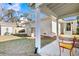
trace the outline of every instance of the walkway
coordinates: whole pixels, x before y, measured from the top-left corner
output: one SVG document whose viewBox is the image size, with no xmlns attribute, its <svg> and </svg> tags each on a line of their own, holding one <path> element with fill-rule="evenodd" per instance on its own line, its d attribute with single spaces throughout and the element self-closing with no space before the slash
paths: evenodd
<svg viewBox="0 0 79 59">
<path fill-rule="evenodd" d="M 2 42 L 12 40 L 21 38 L 21 37 L 10 35 L 6 36 L 0 36 L 0 42 Z"/>
</svg>

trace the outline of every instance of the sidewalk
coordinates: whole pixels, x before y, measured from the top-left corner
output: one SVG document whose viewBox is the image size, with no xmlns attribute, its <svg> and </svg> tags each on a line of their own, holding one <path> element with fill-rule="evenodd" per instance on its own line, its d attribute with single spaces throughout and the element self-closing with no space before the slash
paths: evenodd
<svg viewBox="0 0 79 59">
<path fill-rule="evenodd" d="M 0 42 L 4 42 L 5 41 L 17 39 L 22 38 L 20 37 L 10 35 L 8 36 L 0 36 Z"/>
</svg>

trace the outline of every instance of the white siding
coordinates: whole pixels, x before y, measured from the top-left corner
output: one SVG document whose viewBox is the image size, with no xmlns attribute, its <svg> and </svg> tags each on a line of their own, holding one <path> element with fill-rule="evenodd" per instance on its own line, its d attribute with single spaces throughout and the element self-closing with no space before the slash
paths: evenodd
<svg viewBox="0 0 79 59">
<path fill-rule="evenodd" d="M 8 31 L 10 35 L 13 31 L 12 27 L 1 27 L 1 35 L 4 35 L 6 31 L 6 28 L 8 28 Z"/>
<path fill-rule="evenodd" d="M 45 20 L 41 20 L 41 34 L 47 33 L 45 34 L 49 35 L 52 34 L 52 20 L 48 19 L 43 19 Z"/>
<path fill-rule="evenodd" d="M 52 31 L 53 33 L 57 33 L 57 25 L 55 21 L 52 21 Z M 61 27 L 59 22 L 58 27 L 58 31 L 60 35 L 61 32 Z"/>
</svg>

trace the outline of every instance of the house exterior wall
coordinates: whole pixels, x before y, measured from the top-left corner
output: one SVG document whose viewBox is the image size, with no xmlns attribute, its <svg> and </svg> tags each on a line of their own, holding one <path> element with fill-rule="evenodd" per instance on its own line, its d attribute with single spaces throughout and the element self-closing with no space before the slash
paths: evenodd
<svg viewBox="0 0 79 59">
<path fill-rule="evenodd" d="M 61 26 L 61 30 L 60 30 L 62 35 L 63 33 L 64 35 L 64 23 L 61 23 L 60 26 Z"/>
<path fill-rule="evenodd" d="M 41 20 L 40 24 L 41 26 L 41 34 L 42 36 L 45 32 L 47 35 L 52 34 L 52 20 L 47 18 L 48 19 Z"/>
<path fill-rule="evenodd" d="M 56 27 L 57 29 L 56 24 L 57 26 L 56 21 L 56 20 L 48 17 L 46 18 L 41 20 L 40 23 L 40 25 L 41 29 L 40 27 L 41 35 L 45 35 L 44 34 L 49 36 L 53 36 L 54 33 L 54 36 L 57 32 Z M 31 28 L 35 28 L 35 22 L 32 22 L 31 24 Z M 59 35 L 61 32 L 61 27 L 59 22 Z M 34 33 L 35 35 L 35 32 Z M 32 32 L 32 34 L 33 34 L 33 33 Z"/>
<path fill-rule="evenodd" d="M 44 35 L 45 32 L 47 36 L 48 35 L 52 34 L 52 19 L 50 18 L 44 18 L 46 19 L 41 19 L 40 21 L 40 25 L 41 29 L 40 27 L 41 35 Z M 31 24 L 31 28 L 35 28 L 35 22 L 32 22 Z M 35 32 L 34 33 L 35 35 Z M 33 34 L 33 33 L 32 32 L 32 34 Z"/>
<path fill-rule="evenodd" d="M 77 20 L 75 20 L 74 22 L 73 20 L 72 29 L 72 34 L 76 34 L 77 30 Z"/>
<path fill-rule="evenodd" d="M 57 25 L 56 21 L 52 21 L 52 33 L 56 34 L 57 32 Z M 61 31 L 61 23 L 59 21 L 58 26 L 58 32 L 60 35 Z"/>
</svg>

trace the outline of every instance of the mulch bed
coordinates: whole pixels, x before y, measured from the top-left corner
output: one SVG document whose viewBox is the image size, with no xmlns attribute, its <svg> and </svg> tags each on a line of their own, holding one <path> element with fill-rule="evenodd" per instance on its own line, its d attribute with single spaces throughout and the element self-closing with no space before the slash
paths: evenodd
<svg viewBox="0 0 79 59">
<path fill-rule="evenodd" d="M 45 36 L 41 35 L 41 39 L 51 39 L 55 40 L 56 38 L 56 36 L 51 37 L 49 36 Z"/>
</svg>

